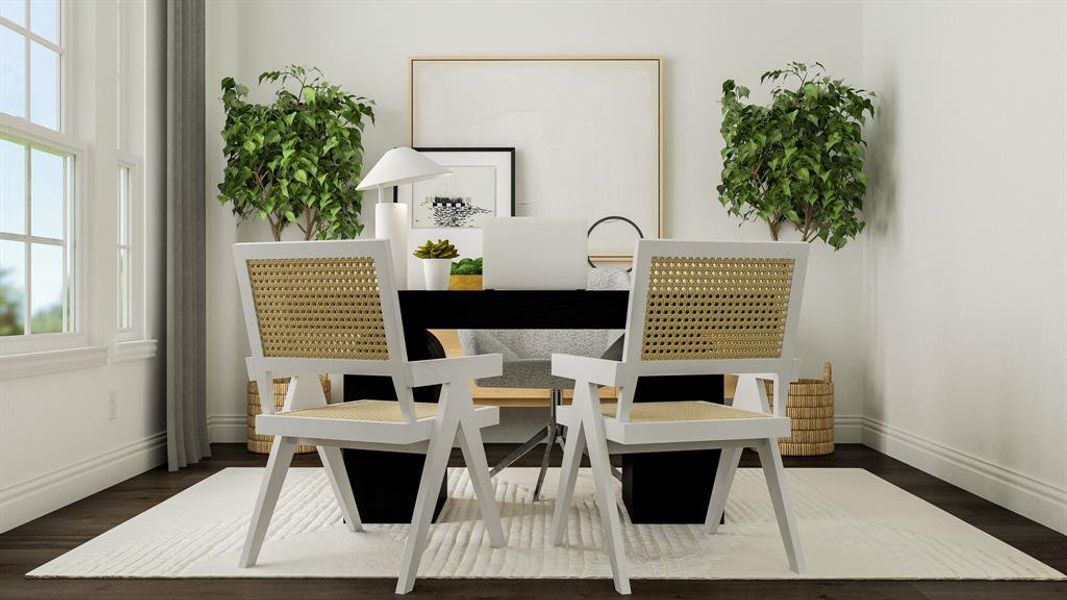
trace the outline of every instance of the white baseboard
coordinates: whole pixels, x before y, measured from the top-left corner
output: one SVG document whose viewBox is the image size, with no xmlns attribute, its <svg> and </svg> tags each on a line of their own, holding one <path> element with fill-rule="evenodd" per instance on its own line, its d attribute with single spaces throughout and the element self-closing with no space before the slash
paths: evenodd
<svg viewBox="0 0 1067 600">
<path fill-rule="evenodd" d="M 247 415 L 241 414 L 239 415 L 209 415 L 207 421 L 208 431 L 208 435 L 210 443 L 244 443 L 247 439 Z"/>
<path fill-rule="evenodd" d="M 88 458 L 62 468 L 0 490 L 0 533 L 4 532 L 163 464 L 166 459 L 166 432 L 160 432 L 96 456 Z"/>
<path fill-rule="evenodd" d="M 1067 535 L 1067 490 L 1016 472 L 924 437 L 905 431 L 869 417 L 862 417 L 862 443 L 885 454 L 1057 531 Z"/>
<path fill-rule="evenodd" d="M 840 444 L 857 444 L 862 442 L 862 427 L 863 417 L 858 415 L 838 415 L 834 417 L 835 443 Z"/>
</svg>

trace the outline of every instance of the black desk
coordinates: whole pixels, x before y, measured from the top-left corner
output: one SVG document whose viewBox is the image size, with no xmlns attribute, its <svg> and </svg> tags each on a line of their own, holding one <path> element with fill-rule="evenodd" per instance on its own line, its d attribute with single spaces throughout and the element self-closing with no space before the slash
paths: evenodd
<svg viewBox="0 0 1067 600">
<path fill-rule="evenodd" d="M 626 322 L 629 292 L 570 290 L 532 291 L 399 291 L 399 300 L 409 361 L 444 357 L 442 346 L 427 331 L 431 329 L 624 329 Z M 703 523 L 718 461 L 719 450 L 623 455 L 623 498 L 633 523 Z M 345 462 L 363 522 L 409 522 L 425 457 L 417 455 L 345 449 Z M 723 377 L 716 375 L 699 376 L 647 377 L 638 381 L 634 402 L 668 399 L 723 401 Z M 389 378 L 364 376 L 345 376 L 344 400 L 396 398 Z M 439 387 L 415 388 L 415 401 L 437 402 Z M 446 497 L 443 485 L 436 509 L 439 513 Z"/>
</svg>

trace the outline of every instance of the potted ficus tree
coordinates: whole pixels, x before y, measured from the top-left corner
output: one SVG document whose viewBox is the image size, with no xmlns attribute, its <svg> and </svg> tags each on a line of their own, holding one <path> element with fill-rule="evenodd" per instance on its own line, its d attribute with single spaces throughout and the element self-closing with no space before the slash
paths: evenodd
<svg viewBox="0 0 1067 600">
<path fill-rule="evenodd" d="M 820 63 L 791 62 L 784 68 L 763 73 L 759 83 L 773 82 L 770 105 L 748 103 L 749 89 L 727 79 L 722 86 L 723 167 L 718 199 L 731 215 L 766 222 L 773 240 L 778 240 L 786 224 L 794 228 L 803 242 L 821 240 L 838 251 L 863 230 L 862 210 L 865 191 L 863 127 L 866 119 L 874 116 L 874 94 L 829 77 Z M 792 418 L 793 435 L 779 441 L 783 455 L 818 455 L 833 452 L 833 387 L 829 362 L 825 364 L 822 380 L 798 380 L 789 385 L 786 414 Z"/>
<path fill-rule="evenodd" d="M 361 192 L 356 190 L 362 167 L 362 133 L 367 119 L 373 123 L 373 101 L 350 94 L 327 82 L 318 69 L 292 65 L 282 70 L 261 73 L 259 83 L 279 84 L 271 104 L 257 104 L 246 101 L 249 89 L 229 76 L 221 81 L 222 98 L 226 119 L 222 133 L 226 163 L 223 180 L 218 186 L 220 202 L 232 204 L 233 213 L 242 219 L 255 218 L 268 222 L 274 241 L 280 241 L 287 226 L 296 224 L 306 239 L 350 239 L 360 235 Z M 255 433 L 255 417 L 260 411 L 259 390 L 256 382 L 249 381 L 247 387 L 248 422 L 247 445 L 249 452 L 269 453 L 273 438 Z M 274 379 L 271 391 L 276 409 L 281 410 L 289 384 L 286 379 Z M 322 374 L 321 380 L 326 397 L 330 398 L 330 379 Z M 314 452 L 314 446 L 299 446 L 297 452 Z"/>
<path fill-rule="evenodd" d="M 268 222 L 275 241 L 280 241 L 284 229 L 291 224 L 297 225 L 305 239 L 350 239 L 359 236 L 364 226 L 359 222 L 362 194 L 355 188 L 360 179 L 363 155 L 362 134 L 367 121 L 374 122 L 373 101 L 349 93 L 325 80 L 319 68 L 291 65 L 282 70 L 264 72 L 259 77 L 259 83 L 279 84 L 270 105 L 247 102 L 248 88 L 229 77 L 222 80 L 222 98 L 226 119 L 222 134 L 226 164 L 223 181 L 218 186 L 220 202 L 232 204 L 233 213 L 241 218 L 257 218 Z"/>
<path fill-rule="evenodd" d="M 873 93 L 852 87 L 841 80 L 829 77 L 820 63 L 791 62 L 785 69 L 767 71 L 759 82 L 774 82 L 770 105 L 748 104 L 749 89 L 727 79 L 722 86 L 722 134 L 724 141 L 721 183 L 717 188 L 720 202 L 732 214 L 746 220 L 762 220 L 767 223 L 772 239 L 778 240 L 783 225 L 788 223 L 795 227 L 803 241 L 821 240 L 838 250 L 861 232 L 864 226 L 861 215 L 867 180 L 863 172 L 865 143 L 862 138 L 862 129 L 867 116 L 874 117 Z"/>
</svg>

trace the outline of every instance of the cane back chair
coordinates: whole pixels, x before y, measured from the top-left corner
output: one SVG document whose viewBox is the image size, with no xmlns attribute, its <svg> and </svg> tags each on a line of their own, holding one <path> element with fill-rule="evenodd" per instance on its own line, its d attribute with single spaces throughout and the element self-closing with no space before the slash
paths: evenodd
<svg viewBox="0 0 1067 600">
<path fill-rule="evenodd" d="M 643 240 L 638 243 L 622 361 L 557 354 L 552 356 L 553 374 L 575 380 L 574 404 L 558 409 L 559 423 L 569 428 L 550 540 L 558 546 L 564 541 L 578 469 L 584 450 L 589 453 L 607 550 L 617 592 L 631 593 L 620 522 L 609 462 L 609 454 L 722 448 L 705 525 L 710 534 L 717 530 L 743 447 L 755 448 L 759 453 L 790 567 L 799 574 L 805 568 L 777 439 L 790 435 L 790 423 L 781 394 L 791 376 L 808 247 L 801 243 L 732 243 Z M 774 380 L 774 409 L 771 413 L 764 385 L 751 386 L 760 390 L 751 402 L 732 406 L 682 399 L 632 403 L 638 377 L 727 373 Z M 599 404 L 597 385 L 619 386 L 618 406 Z"/>
<path fill-rule="evenodd" d="M 257 433 L 275 436 L 240 560 L 241 567 L 253 567 L 264 543 L 271 516 L 297 444 L 315 445 L 348 529 L 356 533 L 363 528 L 341 455 L 341 447 L 427 454 L 400 570 L 396 593 L 411 592 L 428 531 L 437 493 L 445 473 L 450 452 L 457 437 L 494 547 L 504 546 L 505 539 L 493 493 L 480 429 L 499 423 L 498 408 L 473 406 L 469 392 L 470 379 L 501 374 L 502 360 L 499 354 L 408 362 L 387 240 L 236 244 L 233 249 L 251 352 L 247 362 L 249 377 L 258 383 L 262 412 L 256 419 Z M 328 405 L 318 380 L 321 373 L 389 376 L 398 400 L 365 399 Z M 413 402 L 412 386 L 442 385 L 441 399 L 438 404 Z M 281 412 L 274 411 L 271 383 L 277 377 L 291 377 L 288 393 Z"/>
</svg>

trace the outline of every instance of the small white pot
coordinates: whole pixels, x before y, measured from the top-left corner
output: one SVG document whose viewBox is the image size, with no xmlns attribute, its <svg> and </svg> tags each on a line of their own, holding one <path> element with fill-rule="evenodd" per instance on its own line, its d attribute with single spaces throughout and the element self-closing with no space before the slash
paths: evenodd
<svg viewBox="0 0 1067 600">
<path fill-rule="evenodd" d="M 452 259 L 422 259 L 422 264 L 425 280 L 426 290 L 448 290 Z"/>
</svg>

